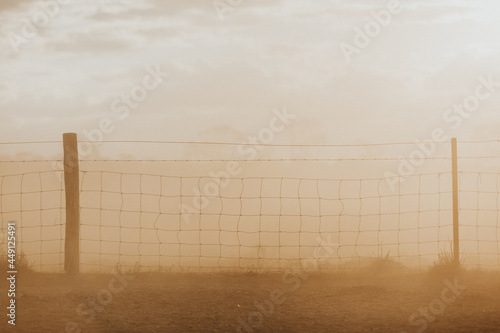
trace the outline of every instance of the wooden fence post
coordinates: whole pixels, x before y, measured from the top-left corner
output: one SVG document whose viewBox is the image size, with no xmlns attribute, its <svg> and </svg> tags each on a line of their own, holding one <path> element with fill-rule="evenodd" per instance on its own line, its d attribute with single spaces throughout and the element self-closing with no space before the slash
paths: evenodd
<svg viewBox="0 0 500 333">
<path fill-rule="evenodd" d="M 452 171 L 453 193 L 453 253 L 454 263 L 457 268 L 460 264 L 459 239 L 459 197 L 458 174 L 458 168 L 457 145 L 457 139 L 453 137 L 451 141 L 452 147 Z"/>
<path fill-rule="evenodd" d="M 64 174 L 65 186 L 66 208 L 65 250 L 65 259 L 64 266 L 66 274 L 75 275 L 79 273 L 80 259 L 79 243 L 80 221 L 80 202 L 79 197 L 80 193 L 79 184 L 79 166 L 77 133 L 63 133 L 64 157 Z"/>
</svg>

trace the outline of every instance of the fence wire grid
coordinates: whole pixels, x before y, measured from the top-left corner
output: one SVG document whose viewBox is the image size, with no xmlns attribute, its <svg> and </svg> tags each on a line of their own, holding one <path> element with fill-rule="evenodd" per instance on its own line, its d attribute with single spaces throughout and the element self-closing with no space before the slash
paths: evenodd
<svg viewBox="0 0 500 333">
<path fill-rule="evenodd" d="M 314 163 L 387 161 L 394 158 L 368 158 L 304 159 L 223 160 L 82 160 L 80 167 L 80 263 L 83 271 L 106 271 L 118 265 L 125 267 L 140 267 L 145 270 L 279 270 L 291 267 L 301 267 L 305 261 L 314 259 L 319 269 L 352 268 L 368 265 L 378 258 L 387 256 L 407 267 L 429 268 L 442 251 L 451 251 L 450 244 L 453 238 L 452 166 L 439 172 L 413 174 L 408 176 L 396 176 L 394 190 L 387 186 L 388 177 L 344 178 L 313 176 L 304 167 L 300 176 L 251 174 L 254 163 L 287 163 L 288 168 L 298 162 Z M 64 170 L 47 170 L 47 164 L 61 161 L 55 159 L 25 161 L 3 160 L 0 166 L 13 165 L 20 171 L 28 163 L 31 169 L 40 168 L 44 171 L 14 172 L 0 171 L 0 222 L 2 234 L 1 247 L 5 252 L 7 223 L 12 220 L 17 221 L 18 251 L 24 253 L 39 271 L 63 272 L 64 268 L 65 204 Z M 460 252 L 467 267 L 500 268 L 500 208 L 500 173 L 459 171 Z M 221 163 L 237 162 L 244 170 L 241 175 L 226 178 L 195 172 L 191 176 L 186 165 L 203 163 L 205 170 L 220 170 Z M 164 165 L 177 165 L 186 171 L 181 175 L 175 175 Z M 497 156 L 460 156 L 459 159 L 493 159 Z M 451 157 L 429 157 L 449 163 Z"/>
</svg>

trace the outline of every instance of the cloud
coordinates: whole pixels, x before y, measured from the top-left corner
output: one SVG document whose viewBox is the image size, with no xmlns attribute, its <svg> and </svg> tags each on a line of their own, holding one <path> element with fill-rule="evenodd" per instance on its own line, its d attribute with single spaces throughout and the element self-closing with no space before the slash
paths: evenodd
<svg viewBox="0 0 500 333">
<path fill-rule="evenodd" d="M 199 24 L 203 22 L 212 22 L 221 23 L 214 5 L 214 1 L 210 0 L 170 1 L 162 1 L 146 0 L 139 3 L 140 7 L 131 8 L 130 6 L 126 9 L 119 12 L 113 12 L 103 8 L 88 17 L 93 20 L 109 22 L 115 20 L 122 20 L 141 19 L 155 17 L 164 18 L 168 17 L 172 19 L 195 17 L 199 19 L 192 24 Z M 278 6 L 287 2 L 280 0 L 242 0 L 239 5 L 230 5 L 229 0 L 220 0 L 221 3 L 227 4 L 234 8 L 234 11 L 238 11 L 242 14 L 253 15 L 253 10 L 262 10 L 274 6 Z M 237 24 L 237 22 L 232 23 Z"/>
<path fill-rule="evenodd" d="M 111 33 L 96 33 L 98 32 L 86 33 L 77 32 L 69 34 L 62 39 L 55 41 L 48 41 L 45 45 L 47 49 L 59 52 L 82 53 L 93 54 L 106 53 L 113 52 L 111 53 L 126 51 L 134 48 L 134 43 L 129 39 L 123 37 L 119 37 Z"/>
<path fill-rule="evenodd" d="M 204 130 L 205 126 L 225 124 L 242 129 L 265 119 L 270 109 L 284 107 L 320 119 L 331 132 L 330 136 L 348 140 L 364 135 L 393 136 L 388 139 L 407 137 L 433 126 L 432 119 L 449 106 L 467 85 L 473 85 L 477 77 L 489 68 L 497 68 L 499 48 L 493 32 L 498 29 L 498 22 L 480 20 L 479 13 L 489 11 L 485 1 L 414 1 L 348 66 L 338 46 L 343 41 L 352 43 L 355 27 L 371 19 L 370 10 L 386 8 L 388 0 L 332 1 L 312 2 L 304 0 L 244 0 L 221 22 L 211 0 L 178 1 L 104 0 L 70 2 L 51 24 L 27 45 L 19 57 L 7 61 L 0 53 L 1 93 L 7 97 L 5 112 L 27 117 L 36 112 L 55 116 L 54 127 L 65 128 L 63 114 L 75 119 L 110 114 L 110 100 L 116 94 L 129 93 L 132 86 L 141 82 L 146 65 L 162 64 L 162 70 L 172 73 L 160 88 L 152 93 L 131 117 L 130 126 L 158 126 L 158 136 L 165 132 L 162 126 L 169 126 L 169 136 L 188 135 Z M 21 5 L 36 4 L 30 0 L 0 0 L 0 10 L 10 10 L 0 17 L 3 27 L 10 21 L 14 32 L 19 30 L 20 22 L 31 11 L 19 10 Z M 152 131 L 136 132 L 137 136 L 149 135 Z M 365 129 L 379 128 L 377 135 Z M 81 125 L 75 120 L 72 124 L 76 127 Z"/>
<path fill-rule="evenodd" d="M 38 0 L 1 0 L 0 3 L 0 12 L 12 10 L 19 8 L 26 5 L 34 2 Z"/>
<path fill-rule="evenodd" d="M 140 2 L 141 6 L 139 7 L 133 7 L 129 6 L 119 11 L 113 11 L 105 7 L 101 8 L 93 14 L 88 17 L 89 19 L 108 22 L 115 20 L 119 20 L 121 21 L 142 18 L 146 18 L 155 16 L 159 17 L 179 15 L 183 15 L 191 13 L 207 11 L 212 9 L 212 5 L 210 1 L 202 0 L 192 0 L 190 1 L 167 1 L 163 2 L 153 1 L 146 1 Z"/>
<path fill-rule="evenodd" d="M 171 80 L 161 87 L 161 91 L 157 95 L 159 99 L 158 104 L 171 108 L 185 108 L 195 110 L 219 109 L 232 110 L 254 109 L 266 110 L 273 107 L 273 99 L 278 93 L 277 89 L 281 79 L 276 76 L 267 76 L 259 69 L 243 62 L 235 62 L 219 67 L 214 67 L 204 63 L 198 63 L 193 72 L 179 72 L 174 75 Z M 158 112 L 162 112 L 162 108 L 157 108 Z"/>
</svg>

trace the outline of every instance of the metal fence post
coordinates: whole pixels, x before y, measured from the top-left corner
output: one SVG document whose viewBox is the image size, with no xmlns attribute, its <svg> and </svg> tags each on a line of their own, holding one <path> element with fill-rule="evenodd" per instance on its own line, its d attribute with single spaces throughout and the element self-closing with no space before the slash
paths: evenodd
<svg viewBox="0 0 500 333">
<path fill-rule="evenodd" d="M 459 197 L 458 174 L 458 168 L 457 145 L 457 139 L 453 137 L 451 141 L 452 147 L 452 171 L 453 193 L 453 249 L 454 263 L 458 268 L 460 264 L 459 239 Z"/>
</svg>

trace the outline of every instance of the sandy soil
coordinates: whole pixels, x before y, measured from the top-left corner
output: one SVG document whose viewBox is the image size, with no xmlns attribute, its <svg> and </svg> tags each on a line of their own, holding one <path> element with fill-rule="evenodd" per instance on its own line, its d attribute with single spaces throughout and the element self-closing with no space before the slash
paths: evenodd
<svg viewBox="0 0 500 333">
<path fill-rule="evenodd" d="M 384 332 L 500 332 L 500 273 L 473 272 L 465 273 L 456 281 L 451 275 L 446 283 L 443 277 L 430 277 L 428 273 L 418 273 L 383 274 L 370 272 L 350 273 L 307 274 L 302 272 L 276 274 L 235 273 L 229 274 L 161 273 L 132 273 L 120 276 L 86 274 L 73 278 L 58 274 L 26 273 L 18 274 L 18 292 L 16 326 L 8 325 L 6 315 L 0 326 L 1 332 Z M 4 313 L 7 305 L 7 281 L 3 278 L 0 284 L 2 292 L 2 306 Z"/>
</svg>

